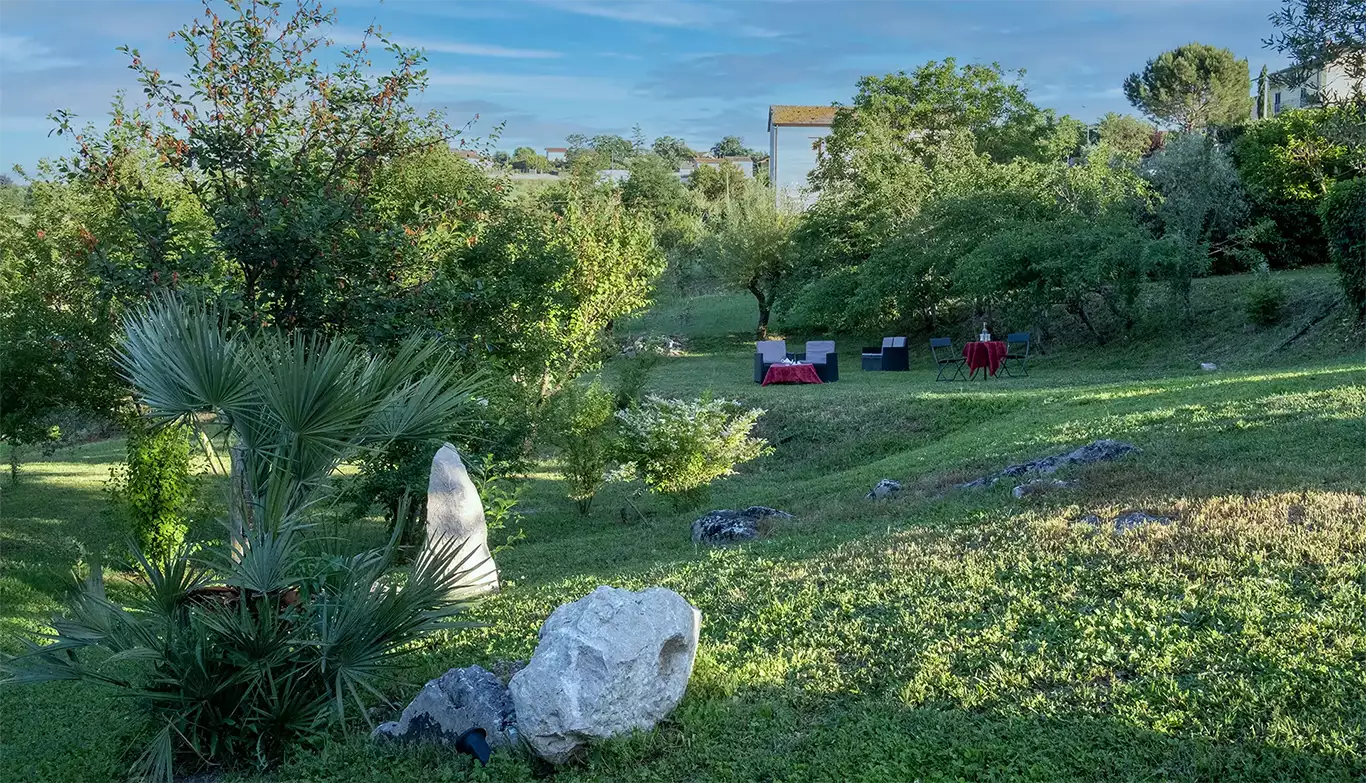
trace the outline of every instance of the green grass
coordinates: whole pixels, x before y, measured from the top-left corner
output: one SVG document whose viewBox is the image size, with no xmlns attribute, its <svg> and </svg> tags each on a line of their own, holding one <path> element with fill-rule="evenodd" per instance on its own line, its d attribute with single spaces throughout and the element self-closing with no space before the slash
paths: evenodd
<svg viewBox="0 0 1366 783">
<path fill-rule="evenodd" d="M 843 381 L 824 387 L 756 387 L 750 382 L 749 303 L 744 297 L 711 297 L 654 313 L 639 329 L 691 334 L 695 354 L 663 362 L 650 388 L 667 395 L 722 394 L 767 408 L 761 427 L 777 451 L 715 486 L 712 506 L 774 505 L 797 514 L 764 541 L 729 549 L 697 549 L 688 540 L 689 515 L 646 499 L 643 518 L 621 514 L 629 488 L 611 484 L 585 518 L 565 502 L 551 464 L 530 478 L 525 540 L 499 559 L 507 589 L 471 613 L 487 626 L 434 640 L 418 654 L 402 698 L 448 667 L 527 658 L 548 612 L 600 584 L 671 587 L 701 608 L 704 626 L 697 665 L 684 703 L 656 732 L 605 742 L 555 775 L 556 781 L 1361 780 L 1366 770 L 1366 373 L 1360 339 L 1331 314 L 1281 349 L 1331 295 L 1327 273 L 1290 273 L 1293 307 L 1285 325 L 1253 331 L 1231 317 L 1243 278 L 1203 281 L 1194 325 L 1107 349 L 1059 347 L 1040 358 L 1028 379 L 936 385 L 923 356 L 911 373 L 860 373 L 856 340 L 842 340 Z M 118 445 L 97 443 L 30 467 L 21 485 L 4 489 L 0 620 L 8 631 L 31 630 L 60 605 L 64 573 L 80 562 L 81 542 L 102 542 L 100 486 Z M 0 690 L 0 780 L 118 780 L 137 727 L 127 706 L 83 685 Z M 481 770 L 443 749 L 374 747 L 358 727 L 254 781 L 529 780 L 543 772 L 507 756 Z M 1060 451 L 1102 436 L 1132 440 L 1145 452 L 1124 461 L 1072 471 L 1079 488 L 1013 501 L 1007 484 L 985 491 L 953 491 L 952 485 L 1024 458 Z M 1172 518 L 1173 524 L 1115 536 L 1078 520 L 1138 508 Z M 862 495 L 883 476 L 907 482 L 902 498 L 875 504 Z M 1203 374 L 1193 364 L 1209 356 L 1222 370 Z"/>
</svg>

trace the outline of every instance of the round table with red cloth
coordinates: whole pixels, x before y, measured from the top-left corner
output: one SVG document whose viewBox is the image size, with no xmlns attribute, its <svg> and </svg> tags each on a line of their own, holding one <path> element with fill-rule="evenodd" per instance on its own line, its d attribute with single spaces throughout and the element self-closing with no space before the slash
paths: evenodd
<svg viewBox="0 0 1366 783">
<path fill-rule="evenodd" d="M 810 364 L 772 364 L 767 371 L 761 385 L 766 386 L 771 384 L 790 383 L 803 383 L 822 384 L 814 366 Z"/>
<path fill-rule="evenodd" d="M 991 341 L 987 342 L 969 342 L 964 345 L 962 354 L 970 371 L 969 378 L 973 377 L 978 369 L 985 369 L 991 376 L 995 376 L 1007 353 L 1007 344 L 1003 341 Z"/>
</svg>

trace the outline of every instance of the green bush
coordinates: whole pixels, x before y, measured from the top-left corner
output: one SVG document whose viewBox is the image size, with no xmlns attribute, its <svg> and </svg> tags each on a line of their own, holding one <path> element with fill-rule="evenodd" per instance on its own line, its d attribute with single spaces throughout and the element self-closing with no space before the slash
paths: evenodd
<svg viewBox="0 0 1366 783">
<path fill-rule="evenodd" d="M 1268 273 L 1263 273 L 1245 292 L 1245 308 L 1250 321 L 1259 326 L 1272 326 L 1281 320 L 1286 300 L 1286 293 L 1283 285 Z"/>
<path fill-rule="evenodd" d="M 613 415 L 616 409 L 614 396 L 602 386 L 600 379 L 587 386 L 571 386 L 562 391 L 555 401 L 550 426 L 549 439 L 559 452 L 561 471 L 566 483 L 568 497 L 576 502 L 580 514 L 588 514 L 594 498 L 604 482 L 614 446 L 616 422 Z"/>
<path fill-rule="evenodd" d="M 179 423 L 157 428 L 138 417 L 130 417 L 127 423 L 126 460 L 112 469 L 107 489 L 121 516 L 127 520 L 133 537 L 140 549 L 155 559 L 163 559 L 181 546 L 188 528 L 185 512 L 194 495 L 196 482 L 192 464 L 190 444 L 185 427 Z"/>
<path fill-rule="evenodd" d="M 733 474 L 736 465 L 755 459 L 772 451 L 765 440 L 751 435 L 756 422 L 766 412 L 761 409 L 747 409 L 738 401 L 704 398 L 694 402 L 650 396 L 640 406 L 616 413 L 621 425 L 623 473 L 640 477 L 651 491 L 667 495 L 682 507 L 705 499 L 710 484 L 721 477 Z"/>
<path fill-rule="evenodd" d="M 1351 306 L 1360 320 L 1366 320 L 1366 178 L 1337 182 L 1323 200 L 1320 213 L 1328 239 L 1330 256 L 1338 268 L 1342 285 Z"/>
</svg>

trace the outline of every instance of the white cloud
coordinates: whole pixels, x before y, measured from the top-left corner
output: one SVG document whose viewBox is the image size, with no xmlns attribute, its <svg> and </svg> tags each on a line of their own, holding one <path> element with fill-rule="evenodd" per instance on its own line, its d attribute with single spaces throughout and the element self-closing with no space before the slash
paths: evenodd
<svg viewBox="0 0 1366 783">
<path fill-rule="evenodd" d="M 75 66 L 79 64 L 75 59 L 55 55 L 49 47 L 29 37 L 0 33 L 0 70 L 15 72 L 28 72 Z"/>
<path fill-rule="evenodd" d="M 490 95 L 511 95 L 568 100 L 598 100 L 605 101 L 624 100 L 630 97 L 630 90 L 621 84 L 602 78 L 558 75 L 475 72 L 430 72 L 428 94 L 436 98 L 452 91 L 446 88 L 460 88 L 463 92 L 479 97 Z"/>
<path fill-rule="evenodd" d="M 535 59 L 549 59 L 561 57 L 563 53 L 551 50 L 512 48 L 489 44 L 478 44 L 447 40 L 425 39 L 417 39 L 399 36 L 389 36 L 394 43 L 407 48 L 420 48 L 429 53 L 439 53 L 502 58 Z M 339 30 L 330 35 L 335 43 L 347 46 L 357 46 L 364 38 L 363 33 L 347 30 Z"/>
<path fill-rule="evenodd" d="M 695 4 L 673 0 L 641 0 L 637 2 L 592 2 L 588 0 L 537 0 L 540 4 L 570 13 L 619 21 L 671 27 L 707 27 L 716 21 L 717 10 L 704 8 Z"/>
</svg>

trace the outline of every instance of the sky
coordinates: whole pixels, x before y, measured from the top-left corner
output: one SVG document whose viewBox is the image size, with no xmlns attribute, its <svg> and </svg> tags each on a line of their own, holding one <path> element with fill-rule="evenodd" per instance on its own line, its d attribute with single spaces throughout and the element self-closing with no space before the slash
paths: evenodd
<svg viewBox="0 0 1366 783">
<path fill-rule="evenodd" d="M 1160 52 L 1194 40 L 1228 48 L 1249 61 L 1254 76 L 1264 63 L 1274 70 L 1288 63 L 1261 43 L 1273 32 L 1267 18 L 1281 0 L 654 0 L 341 0 L 331 36 L 339 45 L 354 43 L 372 22 L 400 44 L 426 49 L 430 82 L 418 105 L 443 111 L 457 127 L 479 115 L 469 135 L 484 138 L 503 122 L 498 148 L 562 146 L 568 133 L 627 135 L 638 123 L 649 140 L 662 135 L 680 136 L 696 149 L 705 149 L 725 135 L 740 135 L 749 147 L 766 148 L 768 105 L 850 102 L 860 75 L 889 73 L 947 57 L 1021 70 L 1034 103 L 1090 122 L 1109 111 L 1132 112 L 1120 89 L 1123 78 Z M 138 88 L 117 45 L 139 48 L 145 61 L 169 74 L 184 72 L 185 55 L 168 34 L 189 22 L 202 6 L 197 0 L 0 0 L 0 166 L 4 171 L 68 152 L 70 139 L 50 136 L 49 113 L 62 108 L 103 126 L 112 96 L 121 88 L 136 96 Z"/>
</svg>

